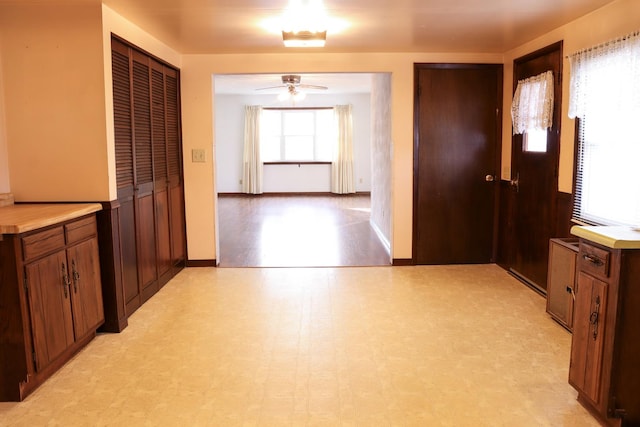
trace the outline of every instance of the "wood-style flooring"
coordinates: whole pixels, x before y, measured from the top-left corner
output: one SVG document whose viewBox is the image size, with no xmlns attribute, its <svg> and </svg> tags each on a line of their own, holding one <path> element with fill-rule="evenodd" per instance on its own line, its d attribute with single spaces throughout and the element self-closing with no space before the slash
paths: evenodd
<svg viewBox="0 0 640 427">
<path fill-rule="evenodd" d="M 364 195 L 332 196 L 328 195 L 292 196 L 287 195 L 231 196 L 219 195 L 218 200 L 220 247 L 218 259 L 220 267 L 322 267 L 390 265 L 390 256 L 370 224 L 370 196 Z"/>
</svg>

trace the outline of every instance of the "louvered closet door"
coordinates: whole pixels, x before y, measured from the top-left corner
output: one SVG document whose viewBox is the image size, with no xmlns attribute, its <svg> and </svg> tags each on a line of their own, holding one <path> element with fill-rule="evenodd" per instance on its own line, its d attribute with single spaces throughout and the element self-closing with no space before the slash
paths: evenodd
<svg viewBox="0 0 640 427">
<path fill-rule="evenodd" d="M 182 170 L 182 147 L 180 137 L 180 108 L 179 85 L 179 72 L 165 66 L 166 121 L 167 153 L 167 167 L 169 187 L 169 192 L 171 243 L 171 259 L 174 266 L 185 261 L 185 233 Z"/>
<path fill-rule="evenodd" d="M 136 229 L 138 264 L 138 276 L 143 302 L 156 291 L 146 289 L 156 284 L 157 274 L 156 267 L 157 263 L 156 244 L 155 216 L 153 186 L 153 164 L 150 73 L 149 58 L 140 52 L 133 51 L 132 73 L 133 105 L 133 129 L 135 156 L 135 167 Z"/>
<path fill-rule="evenodd" d="M 154 190 L 157 238 L 157 260 L 158 274 L 160 278 L 170 271 L 172 265 L 171 260 L 169 202 L 167 166 L 166 109 L 165 102 L 164 66 L 156 61 L 151 60 L 151 85 L 152 103 L 151 107 L 152 125 Z M 160 280 L 160 284 L 164 284 L 165 280 Z"/>
<path fill-rule="evenodd" d="M 134 184 L 134 154 L 132 124 L 131 61 L 131 55 L 130 48 L 112 37 L 112 67 L 115 138 L 116 175 L 119 207 L 118 211 L 120 245 L 123 274 L 124 299 L 128 314 L 140 305 L 138 279 L 136 242 Z"/>
</svg>

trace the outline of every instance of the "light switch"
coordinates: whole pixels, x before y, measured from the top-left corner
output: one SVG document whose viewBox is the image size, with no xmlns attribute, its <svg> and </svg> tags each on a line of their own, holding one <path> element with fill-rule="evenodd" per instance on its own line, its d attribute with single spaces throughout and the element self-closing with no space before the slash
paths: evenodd
<svg viewBox="0 0 640 427">
<path fill-rule="evenodd" d="M 192 149 L 192 162 L 205 162 L 205 150 L 203 149 Z"/>
</svg>

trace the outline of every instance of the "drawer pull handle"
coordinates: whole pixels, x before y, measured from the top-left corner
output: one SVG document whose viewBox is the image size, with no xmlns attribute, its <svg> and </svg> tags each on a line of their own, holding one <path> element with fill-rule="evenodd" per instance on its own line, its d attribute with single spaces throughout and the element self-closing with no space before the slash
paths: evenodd
<svg viewBox="0 0 640 427">
<path fill-rule="evenodd" d="M 588 261 L 597 266 L 599 266 L 603 265 L 603 264 L 602 260 L 595 256 L 587 254 L 584 254 L 582 258 Z"/>
</svg>

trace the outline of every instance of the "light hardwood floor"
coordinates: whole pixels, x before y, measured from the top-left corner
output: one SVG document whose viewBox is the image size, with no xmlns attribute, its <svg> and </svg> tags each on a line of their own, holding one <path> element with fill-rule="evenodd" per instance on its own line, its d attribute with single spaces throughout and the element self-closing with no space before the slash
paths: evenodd
<svg viewBox="0 0 640 427">
<path fill-rule="evenodd" d="M 220 267 L 307 267 L 330 266 L 364 266 L 391 265 L 390 257 L 370 224 L 370 199 L 368 195 L 312 196 L 275 196 L 271 195 L 249 196 L 222 196 L 218 196 L 220 242 L 220 253 L 218 257 Z"/>
<path fill-rule="evenodd" d="M 0 426 L 357 426 L 543 426 L 590 427 L 599 425 L 576 400 L 576 393 L 567 382 L 571 335 L 545 314 L 545 300 L 495 265 L 276 269 L 187 268 L 180 273 L 129 318 L 129 326 L 120 334 L 102 334 L 22 403 L 0 403 Z"/>
</svg>

